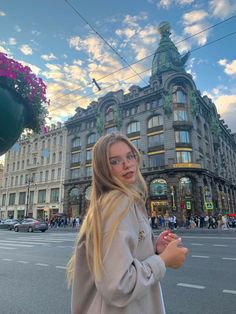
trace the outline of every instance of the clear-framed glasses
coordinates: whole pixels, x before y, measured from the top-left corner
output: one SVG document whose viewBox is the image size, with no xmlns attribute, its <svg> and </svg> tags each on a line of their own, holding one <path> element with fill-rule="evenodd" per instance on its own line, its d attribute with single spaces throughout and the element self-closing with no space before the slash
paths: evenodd
<svg viewBox="0 0 236 314">
<path fill-rule="evenodd" d="M 110 164 L 113 167 L 119 167 L 123 165 L 127 160 L 128 163 L 132 163 L 136 162 L 136 157 L 137 157 L 135 153 L 131 152 L 127 154 L 126 157 L 115 157 L 109 158 Z"/>
</svg>

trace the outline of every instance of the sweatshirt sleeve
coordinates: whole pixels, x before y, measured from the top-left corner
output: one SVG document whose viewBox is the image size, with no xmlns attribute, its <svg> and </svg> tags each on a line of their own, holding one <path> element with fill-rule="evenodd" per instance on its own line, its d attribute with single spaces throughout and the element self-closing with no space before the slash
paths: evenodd
<svg viewBox="0 0 236 314">
<path fill-rule="evenodd" d="M 130 302 L 143 296 L 150 290 L 146 289 L 159 281 L 164 277 L 166 269 L 163 260 L 154 252 L 151 233 L 149 233 L 142 243 L 142 247 L 140 247 L 138 239 L 139 231 L 131 226 L 132 222 L 126 216 L 126 228 L 123 223 L 117 229 L 111 245 L 106 251 L 103 261 L 103 274 L 100 280 L 96 282 L 97 289 L 107 303 L 119 307 L 123 307 L 129 304 Z M 150 248 L 150 254 L 146 254 L 146 258 L 139 259 L 134 255 L 139 250 L 145 249 L 148 245 Z M 103 242 L 104 248 L 106 248 L 107 238 L 105 234 L 104 244 Z"/>
</svg>

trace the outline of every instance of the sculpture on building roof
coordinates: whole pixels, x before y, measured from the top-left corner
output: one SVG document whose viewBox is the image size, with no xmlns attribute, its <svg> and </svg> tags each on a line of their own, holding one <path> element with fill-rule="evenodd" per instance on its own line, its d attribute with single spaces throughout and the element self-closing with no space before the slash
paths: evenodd
<svg viewBox="0 0 236 314">
<path fill-rule="evenodd" d="M 163 22 L 159 25 L 158 30 L 161 36 L 161 39 L 159 45 L 154 55 L 152 66 L 152 76 L 159 75 L 164 72 L 169 71 L 181 72 L 185 72 L 184 67 L 185 64 L 188 58 L 190 53 L 189 52 L 185 54 L 185 55 L 181 57 L 180 52 L 179 54 L 178 50 L 170 38 L 171 33 L 170 30 L 170 24 L 167 22 Z"/>
</svg>

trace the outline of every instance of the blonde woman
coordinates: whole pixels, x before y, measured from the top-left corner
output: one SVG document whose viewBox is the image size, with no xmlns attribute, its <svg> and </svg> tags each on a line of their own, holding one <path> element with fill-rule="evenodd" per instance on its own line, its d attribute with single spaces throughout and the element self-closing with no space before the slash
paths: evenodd
<svg viewBox="0 0 236 314">
<path fill-rule="evenodd" d="M 139 169 L 140 156 L 138 151 L 124 135 L 112 133 L 101 137 L 95 145 L 93 149 L 92 167 L 93 171 L 91 201 L 87 214 L 81 227 L 75 247 L 75 251 L 68 265 L 67 273 L 68 281 L 72 286 L 72 314 L 163 314 L 165 311 L 160 284 L 165 274 L 166 267 L 178 268 L 183 264 L 187 252 L 186 248 L 180 246 L 181 240 L 167 230 L 163 232 L 155 243 L 151 230 L 145 208 L 146 192 L 146 185 Z"/>
</svg>

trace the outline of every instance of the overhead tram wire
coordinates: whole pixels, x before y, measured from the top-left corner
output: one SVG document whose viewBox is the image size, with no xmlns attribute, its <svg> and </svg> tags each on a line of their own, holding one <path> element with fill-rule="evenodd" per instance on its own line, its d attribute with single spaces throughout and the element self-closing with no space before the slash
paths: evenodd
<svg viewBox="0 0 236 314">
<path fill-rule="evenodd" d="M 236 35 L 236 31 L 225 35 L 217 39 L 207 43 L 201 46 L 194 49 L 190 50 L 190 54 L 192 52 L 194 52 L 217 42 L 233 35 Z M 98 93 L 98 90 L 97 92 L 93 92 L 85 96 L 81 96 L 77 101 L 84 99 L 90 96 L 94 95 Z M 60 109 L 65 107 L 75 102 L 70 102 L 61 106 Z M 112 84 L 102 89 L 104 90 L 116 85 L 117 83 L 113 84 Z M 139 73 L 140 74 L 144 73 L 151 70 L 151 68 L 149 68 Z M 136 75 L 136 74 L 130 77 L 126 78 L 123 80 L 122 81 L 131 79 L 132 78 L 138 75 Z M 55 107 L 55 109 L 50 111 L 50 113 L 55 111 L 56 109 Z"/>
<path fill-rule="evenodd" d="M 208 30 L 225 23 L 232 19 L 236 18 L 236 15 L 234 15 L 224 20 L 213 25 L 202 30 L 179 41 L 173 44 L 177 45 L 176 46 L 182 42 L 194 37 Z M 117 70 L 102 77 L 95 80 L 98 82 L 104 79 L 121 71 L 129 67 L 129 65 L 131 66 L 151 57 L 155 54 L 155 52 L 130 64 Z M 61 98 L 65 97 L 78 91 L 80 89 L 78 88 L 75 89 L 67 93 L 64 93 L 64 94 L 53 99 L 51 100 L 54 101 L 55 101 Z M 87 84 L 87 88 L 88 87 L 91 85 L 93 85 L 93 82 Z M 198 47 L 197 49 L 199 49 Z"/>
<path fill-rule="evenodd" d="M 122 55 L 120 55 L 118 51 L 112 47 L 106 39 L 99 33 L 98 32 L 82 15 L 68 0 L 65 0 L 65 1 L 74 11 L 88 26 L 92 29 L 99 38 L 103 40 L 106 45 L 124 62 L 133 72 L 137 74 L 142 81 L 146 84 L 148 84 L 139 74 L 126 60 Z"/>
</svg>

